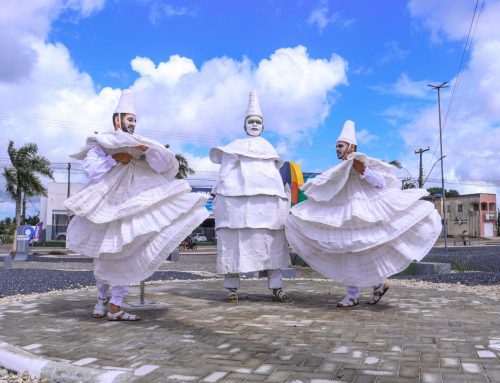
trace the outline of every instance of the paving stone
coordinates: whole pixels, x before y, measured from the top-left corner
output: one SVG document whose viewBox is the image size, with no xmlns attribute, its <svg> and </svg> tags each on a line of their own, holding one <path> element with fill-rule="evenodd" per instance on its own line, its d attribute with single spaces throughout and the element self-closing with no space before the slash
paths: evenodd
<svg viewBox="0 0 500 383">
<path fill-rule="evenodd" d="M 446 291 L 398 286 L 390 291 L 381 303 L 375 306 L 361 304 L 349 310 L 339 310 L 334 303 L 344 295 L 344 287 L 319 278 L 286 280 L 285 286 L 293 301 L 286 305 L 272 302 L 264 280 L 242 279 L 243 300 L 234 305 L 225 303 L 221 278 L 210 280 L 147 282 L 146 289 L 148 299 L 158 302 L 162 307 L 129 308 L 131 312 L 141 314 L 142 321 L 134 323 L 116 323 L 91 318 L 90 312 L 95 302 L 95 291 L 91 289 L 58 292 L 0 304 L 1 330 L 0 341 L 19 347 L 27 347 L 29 353 L 76 366 L 132 372 L 137 383 L 169 381 L 186 382 L 193 381 L 222 383 L 251 381 L 320 383 L 341 382 L 481 382 L 500 382 L 500 328 L 498 300 Z M 215 258 L 190 256 L 189 263 L 183 255 L 173 268 L 215 274 Z M 138 300 L 139 286 L 133 286 L 128 300 Z M 362 292 L 361 301 L 367 300 L 371 294 L 368 290 Z"/>
</svg>

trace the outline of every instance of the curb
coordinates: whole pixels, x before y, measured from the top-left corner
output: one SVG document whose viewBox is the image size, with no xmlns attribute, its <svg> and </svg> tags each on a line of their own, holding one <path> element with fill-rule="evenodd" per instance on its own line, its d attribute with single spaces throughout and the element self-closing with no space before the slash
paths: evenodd
<svg viewBox="0 0 500 383">
<path fill-rule="evenodd" d="M 130 382 L 132 378 L 131 372 L 119 370 L 108 370 L 93 368 L 76 366 L 68 363 L 53 361 L 39 357 L 20 348 L 16 347 L 4 342 L 0 342 L 0 366 L 12 371 L 19 373 L 27 372 L 32 378 L 39 379 L 46 379 L 51 382 L 60 382 L 71 383 L 75 382 L 90 383 L 123 383 Z"/>
</svg>

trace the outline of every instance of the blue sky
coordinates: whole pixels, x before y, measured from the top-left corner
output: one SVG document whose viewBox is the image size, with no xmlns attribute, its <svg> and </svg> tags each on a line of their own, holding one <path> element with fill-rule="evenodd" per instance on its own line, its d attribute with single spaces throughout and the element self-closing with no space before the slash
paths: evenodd
<svg viewBox="0 0 500 383">
<path fill-rule="evenodd" d="M 91 132 L 110 129 L 110 117 L 122 89 L 131 88 L 135 95 L 138 118 L 136 133 L 170 144 L 174 151 L 183 153 L 197 171 L 193 184 L 214 181 L 218 168 L 207 159 L 209 148 L 243 136 L 242 126 L 249 90 L 257 89 L 265 119 L 265 137 L 275 145 L 284 159 L 299 162 L 304 171 L 323 171 L 337 163 L 333 147 L 345 119 L 355 120 L 360 151 L 383 160 L 399 160 L 407 170 L 398 171 L 399 177 L 418 177 L 418 156 L 413 153 L 416 149 L 430 147 L 423 162 L 425 176 L 439 157 L 437 94 L 426 85 L 449 81 L 450 87 L 442 91 L 442 117 L 448 112 L 443 132 L 446 187 L 457 189 L 463 193 L 499 191 L 500 183 L 500 99 L 497 89 L 500 81 L 500 28 L 496 19 L 500 11 L 500 1 L 446 0 L 375 1 L 277 0 L 244 1 L 240 0 L 170 1 L 146 0 L 42 0 L 23 2 L 3 0 L 0 18 L 0 128 L 0 167 L 10 165 L 5 149 L 10 138 L 19 146 L 26 142 L 38 142 L 41 154 L 53 161 L 57 181 L 65 181 L 64 165 Z M 11 214 L 13 205 L 0 193 L 0 217 Z M 436 165 L 427 186 L 438 186 L 440 174 Z M 84 181 L 75 161 L 75 179 Z"/>
</svg>

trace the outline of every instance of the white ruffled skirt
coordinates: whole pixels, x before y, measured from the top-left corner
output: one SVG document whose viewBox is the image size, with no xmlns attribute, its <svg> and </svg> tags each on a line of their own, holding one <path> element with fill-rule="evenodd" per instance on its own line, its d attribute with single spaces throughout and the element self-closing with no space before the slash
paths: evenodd
<svg viewBox="0 0 500 383">
<path fill-rule="evenodd" d="M 102 180 L 92 182 L 85 188 L 65 202 L 66 207 L 76 214 L 68 226 L 67 244 L 69 249 L 94 258 L 94 275 L 99 281 L 113 285 L 126 285 L 146 279 L 156 271 L 178 244 L 194 230 L 210 214 L 205 207 L 207 196 L 191 193 L 191 189 L 186 181 L 182 180 L 167 179 L 162 175 L 155 172 L 142 161 L 135 161 L 127 166 L 116 165 Z"/>
<path fill-rule="evenodd" d="M 420 260 L 428 253 L 436 241 L 441 231 L 441 219 L 431 202 L 419 200 L 426 192 L 420 189 L 403 191 L 391 188 L 381 189 L 373 187 L 357 177 L 353 177 L 330 201 L 317 201 L 310 199 L 300 203 L 292 208 L 286 224 L 286 236 L 291 246 L 309 265 L 322 274 L 344 284 L 365 287 L 376 285 L 391 275 L 402 271 L 414 260 Z"/>
<path fill-rule="evenodd" d="M 284 225 L 289 209 L 289 203 L 287 199 L 279 196 L 265 195 L 230 197 L 217 194 L 213 204 L 217 233 L 217 272 L 222 274 L 233 273 L 241 273 L 284 268 L 289 266 L 290 260 L 287 241 L 284 230 Z"/>
<path fill-rule="evenodd" d="M 290 263 L 290 258 L 284 230 L 257 229 L 253 228 L 234 229 L 222 228 L 217 230 L 217 272 L 221 274 L 234 273 L 241 273 L 258 271 L 279 269 L 288 267 Z"/>
</svg>

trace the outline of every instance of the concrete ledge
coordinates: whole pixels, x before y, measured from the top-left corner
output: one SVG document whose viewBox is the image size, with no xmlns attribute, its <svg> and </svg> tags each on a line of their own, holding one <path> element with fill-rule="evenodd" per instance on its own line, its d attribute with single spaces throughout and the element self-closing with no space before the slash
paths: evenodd
<svg viewBox="0 0 500 383">
<path fill-rule="evenodd" d="M 443 274 L 447 274 L 451 273 L 451 263 L 423 262 L 412 262 L 408 267 L 408 268 L 401 272 L 400 275 L 430 275 Z"/>
<path fill-rule="evenodd" d="M 180 254 L 179 251 L 175 250 L 168 256 L 167 260 L 173 262 L 178 262 L 180 258 Z"/>
<path fill-rule="evenodd" d="M 307 262 L 302 259 L 299 255 L 294 252 L 290 252 L 289 255 L 290 255 L 291 263 L 292 265 L 303 266 L 308 266 Z"/>
<path fill-rule="evenodd" d="M 285 278 L 295 278 L 296 276 L 296 270 L 293 268 L 282 268 L 281 271 L 282 276 Z M 265 270 L 263 271 L 259 271 L 258 274 L 258 278 L 267 278 L 267 271 Z"/>
<path fill-rule="evenodd" d="M 27 372 L 33 379 L 46 379 L 51 382 L 65 382 L 70 383 L 74 382 L 93 383 L 121 383 L 130 382 L 132 378 L 132 373 L 127 371 L 117 370 L 107 370 L 76 366 L 68 363 L 51 361 L 32 354 L 20 348 L 15 347 L 7 343 L 0 343 L 0 365 L 9 370 L 19 373 Z"/>
</svg>

